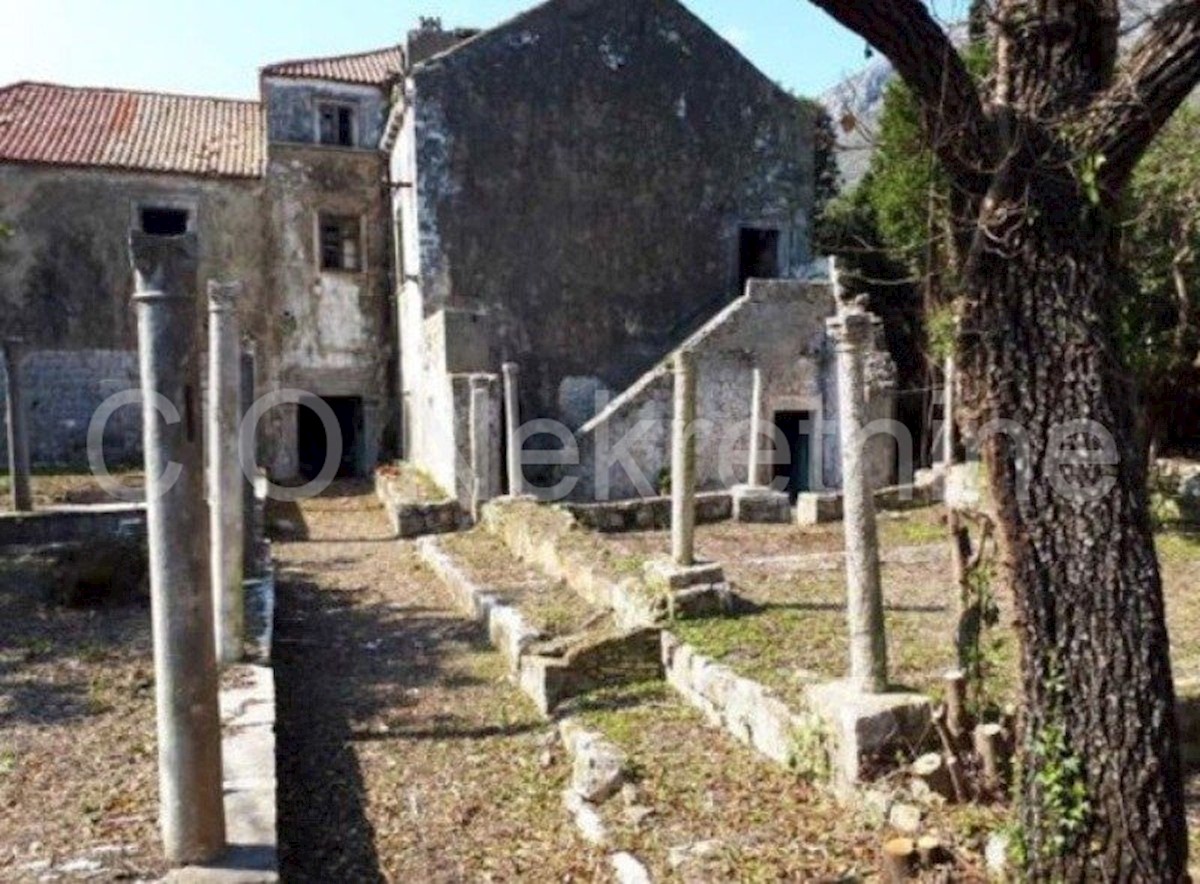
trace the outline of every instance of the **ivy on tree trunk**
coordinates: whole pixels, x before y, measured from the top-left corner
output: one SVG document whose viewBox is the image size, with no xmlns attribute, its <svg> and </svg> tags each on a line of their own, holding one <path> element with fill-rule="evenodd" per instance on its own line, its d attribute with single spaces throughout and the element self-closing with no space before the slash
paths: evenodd
<svg viewBox="0 0 1200 884">
<path fill-rule="evenodd" d="M 925 134 L 958 194 L 955 226 L 963 260 L 958 349 L 969 410 L 981 443 L 997 508 L 1002 561 L 1017 604 L 1026 700 L 1020 816 L 1026 878 L 1038 881 L 1182 881 L 1187 875 L 1187 840 L 1175 704 L 1161 583 L 1149 513 L 1144 459 L 1135 424 L 1135 396 L 1116 347 L 1114 313 L 1121 270 L 1115 223 L 1119 201 L 1134 167 L 1154 137 L 1200 80 L 1200 0 L 1174 0 L 1163 7 L 1124 61 L 1118 55 L 1121 16 L 1118 0 L 996 0 L 987 17 L 996 70 L 982 93 L 922 0 L 810 0 L 886 54 L 919 100 Z M 1068 454 L 1082 444 L 1088 456 Z"/>
</svg>

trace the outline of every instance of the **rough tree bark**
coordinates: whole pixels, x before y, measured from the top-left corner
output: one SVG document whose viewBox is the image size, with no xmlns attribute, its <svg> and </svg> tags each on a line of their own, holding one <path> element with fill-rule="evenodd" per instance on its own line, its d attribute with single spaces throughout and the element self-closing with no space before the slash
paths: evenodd
<svg viewBox="0 0 1200 884">
<path fill-rule="evenodd" d="M 1173 0 L 1158 14 L 1123 65 L 1118 59 L 1118 0 L 997 0 L 991 13 L 996 74 L 983 96 L 921 0 L 811 0 L 886 54 L 920 100 L 931 145 L 963 198 L 960 227 L 964 255 L 959 351 L 966 391 L 977 422 L 1012 421 L 1021 431 L 985 435 L 981 441 L 998 512 L 997 536 L 1018 609 L 1026 700 L 1020 809 L 1028 880 L 1182 881 L 1186 878 L 1187 842 L 1167 630 L 1147 499 L 1145 465 L 1135 430 L 1133 394 L 1116 354 L 1111 313 L 1119 267 L 1113 230 L 1117 203 L 1132 171 L 1154 136 L 1200 80 L 1200 0 Z M 1095 433 L 1059 433 L 1079 421 L 1094 421 L 1112 435 L 1107 464 L 1061 460 L 1064 442 L 1098 444 Z"/>
</svg>

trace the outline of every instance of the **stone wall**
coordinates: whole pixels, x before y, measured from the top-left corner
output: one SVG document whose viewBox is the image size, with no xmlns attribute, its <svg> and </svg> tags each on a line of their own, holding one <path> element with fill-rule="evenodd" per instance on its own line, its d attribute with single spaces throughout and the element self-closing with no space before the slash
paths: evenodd
<svg viewBox="0 0 1200 884">
<path fill-rule="evenodd" d="M 144 504 L 118 504 L 69 508 L 31 513 L 0 513 L 0 547 L 36 547 L 76 543 L 105 546 L 118 539 L 144 543 L 146 535 L 146 509 Z"/>
<path fill-rule="evenodd" d="M 24 361 L 25 392 L 32 464 L 37 467 L 83 468 L 88 464 L 86 448 L 89 424 L 100 405 L 114 394 L 129 390 L 138 390 L 140 383 L 136 352 L 119 350 L 82 350 L 74 351 L 38 350 L 29 354 Z M 111 468 L 140 464 L 142 459 L 142 433 L 140 405 L 127 405 L 114 412 L 107 424 L 103 440 L 105 463 Z M 6 378 L 0 365 L 0 461 L 7 469 Z"/>
</svg>

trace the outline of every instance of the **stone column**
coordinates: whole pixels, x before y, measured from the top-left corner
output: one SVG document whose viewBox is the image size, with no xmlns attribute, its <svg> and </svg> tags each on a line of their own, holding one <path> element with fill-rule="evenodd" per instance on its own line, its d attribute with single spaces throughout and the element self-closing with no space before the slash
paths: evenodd
<svg viewBox="0 0 1200 884">
<path fill-rule="evenodd" d="M 523 496 L 526 492 L 523 468 L 521 461 L 521 453 L 522 445 L 519 433 L 520 423 L 519 392 L 519 367 L 514 363 L 504 363 L 502 370 L 504 386 L 505 428 L 507 449 L 507 467 L 510 496 L 515 497 Z"/>
<path fill-rule="evenodd" d="M 258 545 L 259 527 L 257 523 L 255 478 L 258 476 L 256 438 L 242 439 L 239 430 L 239 452 L 242 466 L 241 472 L 243 508 L 243 572 L 246 578 L 258 577 Z M 246 340 L 243 345 L 240 361 L 239 421 L 243 420 L 256 399 L 256 357 L 254 341 Z"/>
<path fill-rule="evenodd" d="M 483 506 L 491 497 L 491 442 L 492 436 L 490 422 L 491 398 L 487 377 L 473 376 L 470 382 L 470 418 L 469 422 L 472 481 L 471 495 L 472 517 L 477 524 L 480 520 Z"/>
<path fill-rule="evenodd" d="M 240 403 L 241 369 L 237 305 L 243 293 L 240 282 L 225 284 L 210 281 L 208 288 L 209 308 L 208 404 L 206 419 L 209 461 L 209 497 L 212 583 L 218 660 L 223 665 L 231 665 L 243 659 L 244 625 L 244 509 L 243 476 L 240 459 L 239 432 L 242 410 Z"/>
<path fill-rule="evenodd" d="M 843 481 L 851 681 L 862 691 L 876 693 L 886 690 L 888 683 L 887 650 L 873 492 L 865 466 L 863 429 L 866 424 L 866 358 L 874 338 L 873 317 L 857 306 L 843 306 L 839 316 L 828 321 L 829 333 L 836 343 L 840 404 L 840 433 Z"/>
<path fill-rule="evenodd" d="M 697 387 L 694 354 L 687 349 L 676 353 L 674 374 L 675 386 L 672 428 L 672 558 L 676 566 L 689 567 L 695 565 L 695 542 L 696 444 L 695 432 Z"/>
<path fill-rule="evenodd" d="M 211 591 L 199 392 L 201 372 L 197 330 L 197 243 L 195 237 L 157 238 L 134 232 L 131 238 L 143 405 L 143 415 L 160 785 L 160 816 L 166 859 L 178 865 L 207 862 L 224 850 L 225 838 L 218 684 Z"/>
<path fill-rule="evenodd" d="M 763 488 L 761 457 L 763 398 L 763 381 L 761 369 L 755 367 L 752 374 L 752 391 L 750 429 L 751 444 L 748 456 L 748 479 L 747 484 L 752 488 Z"/>
<path fill-rule="evenodd" d="M 7 433 L 10 485 L 13 508 L 15 512 L 28 512 L 32 510 L 32 499 L 30 483 L 31 464 L 28 439 L 27 412 L 24 402 L 24 387 L 22 369 L 24 353 L 24 341 L 17 339 L 9 339 L 4 342 L 4 363 L 7 381 L 6 395 Z"/>
<path fill-rule="evenodd" d="M 953 466 L 956 437 L 956 429 L 954 415 L 956 404 L 957 369 L 954 356 L 948 356 L 945 365 L 943 447 L 943 464 L 948 469 Z"/>
</svg>

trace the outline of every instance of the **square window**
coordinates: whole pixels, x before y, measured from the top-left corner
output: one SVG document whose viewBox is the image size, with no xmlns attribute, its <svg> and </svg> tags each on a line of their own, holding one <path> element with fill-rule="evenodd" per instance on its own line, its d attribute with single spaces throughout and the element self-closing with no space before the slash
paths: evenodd
<svg viewBox="0 0 1200 884">
<path fill-rule="evenodd" d="M 362 270 L 361 229 L 360 218 L 351 216 L 339 216 L 322 214 L 319 219 L 319 234 L 320 268 L 324 271 L 358 272 Z"/>
<path fill-rule="evenodd" d="M 355 110 L 353 106 L 337 104 L 321 104 L 318 109 L 319 127 L 319 143 L 325 145 L 347 147 L 353 147 L 355 143 L 354 130 Z"/>
<path fill-rule="evenodd" d="M 166 237 L 184 236 L 188 231 L 189 213 L 186 209 L 146 206 L 139 209 L 140 228 L 142 232 L 148 235 Z"/>
</svg>

